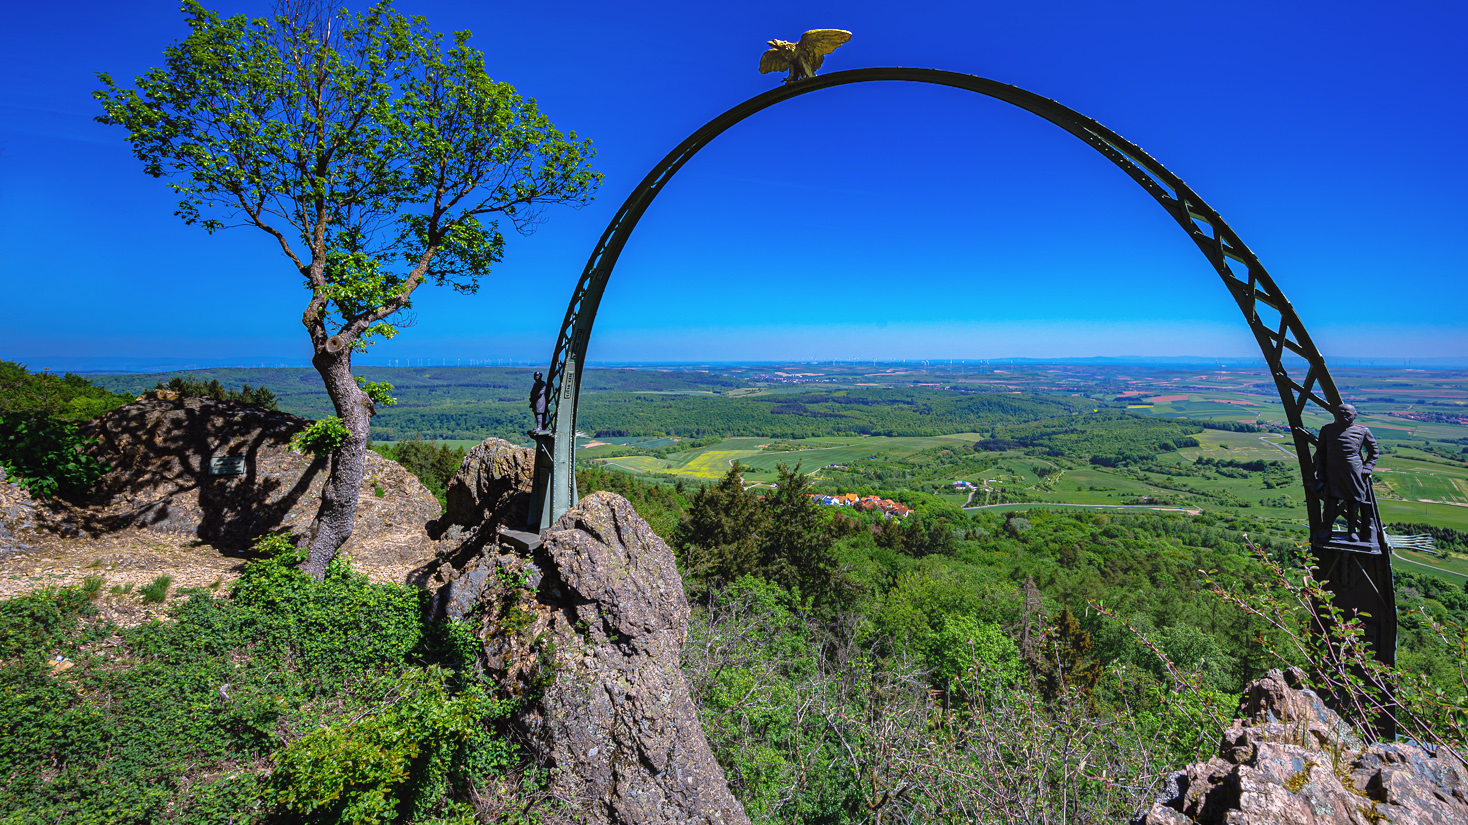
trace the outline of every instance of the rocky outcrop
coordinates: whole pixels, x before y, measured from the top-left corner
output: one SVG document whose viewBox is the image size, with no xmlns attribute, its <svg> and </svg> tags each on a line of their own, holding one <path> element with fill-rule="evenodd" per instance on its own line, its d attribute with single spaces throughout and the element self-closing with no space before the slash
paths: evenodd
<svg viewBox="0 0 1468 825">
<path fill-rule="evenodd" d="M 0 466 L 0 555 L 31 549 L 31 537 L 44 521 L 44 514 L 26 490 L 17 483 L 7 478 L 4 468 Z"/>
<path fill-rule="evenodd" d="M 726 777 L 707 746 L 678 661 L 686 635 L 689 609 L 671 551 L 621 496 L 598 492 L 585 498 L 544 534 L 533 559 L 507 552 L 486 552 L 456 575 L 457 594 L 479 605 L 474 619 L 484 652 L 483 667 L 508 694 L 529 698 L 513 720 L 514 733 L 551 769 L 552 796 L 566 801 L 575 820 L 591 823 L 748 823 L 741 807 L 728 791 Z"/>
<path fill-rule="evenodd" d="M 458 620 L 477 598 L 482 582 L 473 578 L 460 578 L 460 571 L 501 542 L 501 529 L 523 530 L 528 517 L 535 456 L 530 448 L 517 446 L 502 439 L 491 437 L 472 448 L 447 486 L 445 512 L 427 528 L 429 535 L 440 543 L 437 558 L 430 566 L 420 569 L 416 582 L 430 587 L 447 582 L 435 598 L 435 613 Z"/>
<path fill-rule="evenodd" d="M 289 439 L 311 422 L 304 418 L 247 404 L 153 392 L 82 427 L 84 434 L 99 441 L 91 451 L 111 466 L 87 500 L 71 503 L 77 523 L 96 532 L 134 528 L 193 537 L 220 548 L 244 548 L 262 533 L 284 529 L 304 535 L 315 516 L 328 472 L 327 460 L 306 457 L 290 450 Z M 368 566 L 407 565 L 433 555 L 434 545 L 423 529 L 441 511 L 435 498 L 403 467 L 369 451 L 364 479 L 359 492 L 353 537 L 340 549 Z M 212 474 L 211 458 L 243 458 L 242 473 Z"/>
<path fill-rule="evenodd" d="M 1227 825 L 1374 825 L 1380 823 L 1439 825 L 1468 822 L 1468 777 L 1461 758 L 1450 752 L 1401 743 L 1365 744 L 1306 685 L 1303 670 L 1273 670 L 1246 688 L 1233 724 L 1224 732 L 1217 756 L 1204 763 L 1194 764 L 1170 777 L 1165 794 L 1133 825 L 1181 825 L 1188 822 Z"/>
<path fill-rule="evenodd" d="M 534 454 L 530 448 L 517 446 L 500 438 L 488 438 L 470 450 L 447 488 L 445 513 L 439 521 L 440 529 L 455 526 L 474 528 L 484 524 L 520 526 L 527 519 L 534 466 Z"/>
</svg>

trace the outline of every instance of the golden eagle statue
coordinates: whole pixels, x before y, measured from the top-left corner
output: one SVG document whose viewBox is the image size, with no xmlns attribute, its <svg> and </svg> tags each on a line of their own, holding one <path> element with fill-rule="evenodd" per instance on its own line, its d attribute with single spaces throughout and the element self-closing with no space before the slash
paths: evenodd
<svg viewBox="0 0 1468 825">
<path fill-rule="evenodd" d="M 767 73 L 788 70 L 790 75 L 783 81 L 787 83 L 813 77 L 822 64 L 825 56 L 850 40 L 852 34 L 848 31 L 835 29 L 814 29 L 804 33 L 797 44 L 774 39 L 767 42 L 770 48 L 761 56 L 760 73 Z"/>
</svg>

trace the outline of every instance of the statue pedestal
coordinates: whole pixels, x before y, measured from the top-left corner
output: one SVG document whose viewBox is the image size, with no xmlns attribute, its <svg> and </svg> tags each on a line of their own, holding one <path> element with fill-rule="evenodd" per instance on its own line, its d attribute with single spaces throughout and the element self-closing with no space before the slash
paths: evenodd
<svg viewBox="0 0 1468 825">
<path fill-rule="evenodd" d="M 525 530 L 538 534 L 542 527 L 543 516 L 550 506 L 551 484 L 554 467 L 554 432 L 531 429 L 525 433 L 535 441 L 534 474 L 533 478 L 532 495 Z"/>
</svg>

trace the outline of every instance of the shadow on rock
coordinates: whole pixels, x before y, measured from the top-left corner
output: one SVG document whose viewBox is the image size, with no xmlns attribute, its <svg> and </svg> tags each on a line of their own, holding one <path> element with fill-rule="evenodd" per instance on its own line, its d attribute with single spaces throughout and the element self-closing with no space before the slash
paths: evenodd
<svg viewBox="0 0 1468 825">
<path fill-rule="evenodd" d="M 319 508 L 329 462 L 292 452 L 289 440 L 310 423 L 307 419 L 249 404 L 192 397 L 156 390 L 85 425 L 82 433 L 98 441 L 91 452 L 112 467 L 87 498 L 61 504 L 68 519 L 92 533 L 102 533 L 131 528 L 189 537 L 222 549 L 243 551 L 264 533 L 284 530 L 300 537 L 308 532 Z M 369 450 L 356 510 L 354 534 L 340 550 L 374 566 L 401 566 L 432 555 L 434 546 L 423 527 L 440 514 L 438 503 L 422 484 L 399 465 Z M 243 460 L 224 468 L 213 460 L 227 458 Z"/>
</svg>

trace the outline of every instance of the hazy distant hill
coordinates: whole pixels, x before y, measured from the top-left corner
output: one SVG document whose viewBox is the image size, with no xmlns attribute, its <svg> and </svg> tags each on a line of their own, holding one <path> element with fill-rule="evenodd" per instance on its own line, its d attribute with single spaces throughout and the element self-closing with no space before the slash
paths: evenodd
<svg viewBox="0 0 1468 825">
<path fill-rule="evenodd" d="M 492 435 L 521 440 L 531 421 L 527 404 L 534 369 L 521 367 L 362 367 L 355 372 L 368 380 L 392 382 L 399 404 L 380 411 L 373 421 L 373 438 L 388 441 L 420 433 L 428 438 L 477 439 Z M 282 410 L 314 419 L 332 414 L 332 406 L 314 369 L 290 368 L 220 368 L 161 373 L 91 376 L 93 382 L 116 392 L 140 393 L 175 376 L 190 376 L 202 380 L 216 379 L 229 388 L 247 384 L 269 388 L 277 397 Z M 669 370 L 592 369 L 587 372 L 582 387 L 585 393 L 624 392 L 721 393 L 751 385 L 740 379 L 694 371 Z"/>
<path fill-rule="evenodd" d="M 524 404 L 529 394 L 534 368 L 517 367 L 368 367 L 357 368 L 356 374 L 373 381 L 393 382 L 401 406 L 434 406 L 447 402 L 469 403 L 505 400 Z M 175 376 L 191 376 L 204 380 L 216 379 L 227 386 L 236 387 L 242 384 L 267 387 L 278 396 L 282 410 L 311 417 L 329 414 L 330 403 L 316 370 L 299 368 L 218 368 L 159 373 L 91 376 L 93 382 L 116 392 L 139 393 Z M 721 392 L 750 385 L 740 379 L 691 371 L 672 371 L 617 369 L 592 369 L 587 371 L 582 387 L 587 392 L 618 391 Z"/>
<path fill-rule="evenodd" d="M 754 386 L 742 379 L 693 371 L 676 371 L 592 369 L 583 383 L 579 428 L 588 433 L 609 429 L 640 435 L 758 435 L 800 437 L 843 434 L 934 435 L 1002 424 L 1014 424 L 1092 409 L 1091 400 L 1034 394 L 964 393 L 925 388 L 877 388 L 787 387 L 775 394 L 730 399 L 725 392 Z M 373 420 L 372 435 L 375 440 L 398 440 L 418 434 L 430 439 L 480 439 L 493 435 L 521 442 L 531 420 L 527 405 L 532 370 L 525 368 L 398 368 L 364 367 L 357 372 L 367 379 L 392 381 L 399 404 L 381 410 Z M 315 419 L 331 414 L 331 406 L 315 372 L 307 369 L 234 368 L 173 373 L 95 377 L 95 382 L 119 392 L 140 392 L 179 373 L 229 385 L 265 386 L 278 396 L 280 409 Z"/>
</svg>

